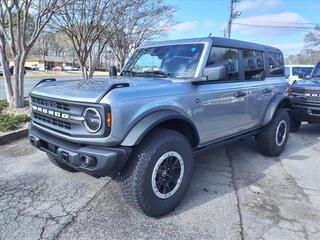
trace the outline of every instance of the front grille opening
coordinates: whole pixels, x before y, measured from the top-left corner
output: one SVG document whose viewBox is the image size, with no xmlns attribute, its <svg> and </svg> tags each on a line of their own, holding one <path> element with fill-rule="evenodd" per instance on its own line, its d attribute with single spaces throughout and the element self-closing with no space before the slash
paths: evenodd
<svg viewBox="0 0 320 240">
<path fill-rule="evenodd" d="M 70 109 L 68 104 L 56 102 L 56 108 L 62 110 L 69 111 Z"/>
<path fill-rule="evenodd" d="M 40 139 L 40 146 L 44 148 L 49 150 L 48 143 L 47 142 Z"/>
<path fill-rule="evenodd" d="M 312 102 L 319 102 L 320 104 L 320 96 L 308 96 L 307 99 L 307 101 Z"/>
<path fill-rule="evenodd" d="M 44 99 L 37 97 L 31 96 L 32 103 L 39 105 L 44 106 L 51 108 L 67 111 L 71 110 L 69 104 L 64 103 L 56 101 L 45 99 Z"/>
<path fill-rule="evenodd" d="M 40 140 L 40 148 L 44 149 L 54 154 L 58 153 L 57 152 L 57 148 L 58 149 L 56 146 L 41 139 Z"/>
<path fill-rule="evenodd" d="M 35 112 L 33 114 L 35 119 L 41 122 L 43 122 L 51 124 L 51 125 L 66 129 L 70 130 L 71 128 L 71 124 L 68 122 L 51 117 Z"/>
<path fill-rule="evenodd" d="M 320 110 L 312 110 L 312 114 L 319 115 L 320 115 Z"/>
</svg>

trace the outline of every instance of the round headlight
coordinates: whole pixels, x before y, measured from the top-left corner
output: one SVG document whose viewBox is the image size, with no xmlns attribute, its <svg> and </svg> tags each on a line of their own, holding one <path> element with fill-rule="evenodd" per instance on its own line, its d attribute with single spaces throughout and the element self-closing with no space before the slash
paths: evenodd
<svg viewBox="0 0 320 240">
<path fill-rule="evenodd" d="M 102 124 L 101 117 L 101 116 L 97 110 L 93 108 L 87 108 L 84 112 L 84 124 L 86 128 L 89 132 L 94 133 L 100 130 Z"/>
</svg>

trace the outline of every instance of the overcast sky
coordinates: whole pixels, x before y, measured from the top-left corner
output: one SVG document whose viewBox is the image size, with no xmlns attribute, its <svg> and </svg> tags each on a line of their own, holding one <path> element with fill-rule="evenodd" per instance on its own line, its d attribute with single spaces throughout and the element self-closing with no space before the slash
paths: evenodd
<svg viewBox="0 0 320 240">
<path fill-rule="evenodd" d="M 304 36 L 316 23 L 320 24 L 320 0 L 242 0 L 237 5 L 237 10 L 241 12 L 241 16 L 235 20 L 241 24 L 233 24 L 232 34 L 232 38 L 260 43 L 278 47 L 283 51 L 285 56 L 297 53 L 304 47 Z M 213 36 L 223 36 L 223 29 L 225 28 L 229 13 L 229 8 L 230 0 L 167 0 L 167 2 L 176 7 L 176 19 L 178 23 L 168 35 L 166 39 L 176 39 L 208 36 L 211 32 Z M 269 25 L 281 26 L 281 28 L 271 28 Z M 251 24 L 259 25 L 261 26 L 251 26 Z"/>
</svg>

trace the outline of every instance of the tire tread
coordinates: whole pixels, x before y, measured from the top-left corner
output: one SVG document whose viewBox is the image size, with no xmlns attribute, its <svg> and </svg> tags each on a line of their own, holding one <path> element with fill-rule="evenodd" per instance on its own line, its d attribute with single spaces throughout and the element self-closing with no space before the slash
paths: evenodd
<svg viewBox="0 0 320 240">
<path fill-rule="evenodd" d="M 180 133 L 173 130 L 160 128 L 154 130 L 148 135 L 143 140 L 134 150 L 132 154 L 130 161 L 122 172 L 119 177 L 120 186 L 122 191 L 123 196 L 127 203 L 133 208 L 137 210 L 150 216 L 155 216 L 154 211 L 151 206 L 146 203 L 143 198 L 143 193 L 144 189 L 142 188 L 144 180 L 143 176 L 148 166 L 149 161 L 151 157 L 156 151 L 158 146 L 165 142 L 174 138 L 184 139 L 186 147 L 190 146 L 190 152 L 191 150 L 191 146 L 187 139 Z"/>
</svg>

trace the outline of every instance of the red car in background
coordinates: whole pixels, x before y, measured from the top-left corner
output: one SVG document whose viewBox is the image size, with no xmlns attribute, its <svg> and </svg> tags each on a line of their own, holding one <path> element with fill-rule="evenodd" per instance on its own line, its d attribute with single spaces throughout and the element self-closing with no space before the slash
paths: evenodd
<svg viewBox="0 0 320 240">
<path fill-rule="evenodd" d="M 63 67 L 59 66 L 56 66 L 51 69 L 54 71 L 63 71 Z"/>
</svg>

